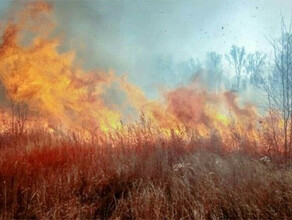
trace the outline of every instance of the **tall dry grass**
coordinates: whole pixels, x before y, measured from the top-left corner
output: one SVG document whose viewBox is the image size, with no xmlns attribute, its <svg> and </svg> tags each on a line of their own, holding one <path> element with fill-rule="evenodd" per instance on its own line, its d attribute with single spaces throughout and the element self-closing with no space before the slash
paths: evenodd
<svg viewBox="0 0 292 220">
<path fill-rule="evenodd" d="M 41 219 L 45 218 L 64 219 L 134 219 L 139 218 L 150 219 L 292 219 L 292 168 L 287 167 L 281 168 L 272 162 L 259 161 L 259 154 L 250 154 L 245 151 L 224 152 L 224 144 L 214 137 L 203 139 L 195 135 L 187 141 L 178 135 L 165 138 L 142 129 L 136 129 L 124 135 L 109 136 L 105 138 L 96 137 L 89 141 L 85 141 L 81 135 L 74 134 L 63 136 L 58 136 L 41 130 L 33 131 L 22 134 L 5 133 L 0 135 L 0 215 L 2 219 Z"/>
</svg>

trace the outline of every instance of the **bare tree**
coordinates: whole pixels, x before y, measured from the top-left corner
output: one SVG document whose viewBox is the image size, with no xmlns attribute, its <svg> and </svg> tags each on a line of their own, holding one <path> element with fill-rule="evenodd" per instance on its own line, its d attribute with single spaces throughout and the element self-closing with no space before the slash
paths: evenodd
<svg viewBox="0 0 292 220">
<path fill-rule="evenodd" d="M 270 42 L 273 47 L 274 55 L 274 63 L 271 74 L 268 77 L 265 87 L 267 93 L 269 104 L 270 109 L 271 109 L 280 115 L 280 121 L 282 126 L 283 142 L 284 153 L 286 163 L 289 156 L 291 150 L 292 138 L 292 38 L 291 25 L 288 30 L 283 20 L 282 19 L 282 26 L 281 35 L 280 39 L 277 39 Z"/>
<path fill-rule="evenodd" d="M 209 52 L 208 54 L 207 52 L 206 62 L 207 80 L 209 89 L 219 90 L 222 82 L 222 55 L 218 54 L 215 52 Z"/>
<path fill-rule="evenodd" d="M 246 64 L 245 66 L 246 72 L 249 78 L 249 82 L 254 85 L 258 87 L 259 87 L 263 84 L 264 80 L 264 76 L 263 76 L 265 69 L 266 65 L 266 61 L 267 55 L 259 52 L 258 51 L 253 54 L 248 54 L 246 58 Z"/>
<path fill-rule="evenodd" d="M 246 55 L 245 48 L 243 47 L 240 48 L 240 47 L 233 45 L 229 53 L 230 54 L 226 54 L 225 57 L 228 62 L 234 70 L 236 79 L 236 82 L 235 89 L 239 90 L 240 88 L 240 86 L 242 75 L 244 68 L 246 60 Z"/>
</svg>

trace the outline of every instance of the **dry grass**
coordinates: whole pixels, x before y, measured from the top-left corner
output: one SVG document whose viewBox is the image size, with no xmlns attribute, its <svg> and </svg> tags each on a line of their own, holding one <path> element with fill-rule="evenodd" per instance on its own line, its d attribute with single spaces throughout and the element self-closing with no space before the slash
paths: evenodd
<svg viewBox="0 0 292 220">
<path fill-rule="evenodd" d="M 212 140 L 192 139 L 185 141 L 175 135 L 167 139 L 149 135 L 147 132 L 139 131 L 125 137 L 121 136 L 114 139 L 103 140 L 95 139 L 90 142 L 85 142 L 75 135 L 63 137 L 57 137 L 42 131 L 38 131 L 23 135 L 4 134 L 0 135 L 0 215 L 1 219 L 19 218 L 23 219 L 62 218 L 70 219 L 74 218 L 91 219 L 99 218 L 104 219 L 113 218 L 132 219 L 140 218 L 147 219 L 279 219 L 292 219 L 292 168 L 279 169 L 272 163 L 262 163 L 256 156 L 237 152 L 226 153 Z"/>
</svg>

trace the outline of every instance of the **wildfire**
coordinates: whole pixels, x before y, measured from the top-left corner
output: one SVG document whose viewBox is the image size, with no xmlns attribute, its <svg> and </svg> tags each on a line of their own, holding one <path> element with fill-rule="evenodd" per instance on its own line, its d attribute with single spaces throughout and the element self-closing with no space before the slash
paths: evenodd
<svg viewBox="0 0 292 220">
<path fill-rule="evenodd" d="M 52 38 L 50 35 L 56 26 L 50 16 L 53 8 L 51 4 L 43 2 L 33 2 L 28 4 L 8 21 L 3 30 L 2 39 L 0 46 L 0 79 L 6 90 L 7 98 L 15 103 L 26 103 L 31 113 L 32 117 L 39 118 L 38 123 L 55 130 L 59 128 L 80 129 L 105 132 L 121 128 L 121 122 L 126 115 L 116 106 L 106 105 L 103 97 L 113 83 L 117 84 L 121 92 L 125 93 L 129 104 L 139 116 L 142 112 L 143 120 L 150 123 L 153 128 L 158 128 L 168 135 L 172 132 L 179 133 L 185 129 L 195 129 L 202 135 L 210 135 L 210 130 L 214 130 L 227 139 L 227 127 L 231 125 L 234 120 L 241 121 L 242 130 L 251 131 L 254 126 L 257 116 L 255 109 L 251 106 L 239 107 L 236 102 L 236 95 L 230 92 L 212 94 L 201 89 L 196 89 L 191 86 L 178 88 L 164 93 L 164 101 L 150 100 L 146 97 L 141 89 L 127 81 L 126 77 L 119 77 L 114 74 L 97 71 L 86 72 L 74 62 L 76 56 L 73 50 L 61 53 L 58 49 L 63 41 L 59 38 Z M 23 41 L 28 38 L 29 43 Z"/>
<path fill-rule="evenodd" d="M 51 12 L 51 7 L 46 3 L 32 3 L 19 14 L 27 16 L 21 16 L 18 23 L 9 22 L 3 32 L 3 40 L 0 49 L 0 67 L 1 71 L 0 75 L 2 83 L 5 86 L 8 98 L 16 102 L 25 102 L 32 111 L 39 113 L 41 117 L 45 117 L 55 123 L 48 126 L 56 126 L 55 122 L 58 121 L 66 126 L 73 127 L 77 125 L 84 127 L 89 126 L 98 126 L 101 130 L 105 131 L 112 127 L 115 128 L 120 119 L 120 114 L 106 107 L 100 97 L 103 92 L 105 87 L 111 83 L 113 77 L 109 74 L 92 72 L 85 72 L 80 68 L 73 64 L 75 55 L 73 51 L 61 53 L 57 50 L 60 44 L 60 39 L 50 39 L 37 32 L 30 45 L 25 47 L 20 44 L 25 30 L 32 28 L 27 24 L 33 21 L 29 19 Z"/>
</svg>

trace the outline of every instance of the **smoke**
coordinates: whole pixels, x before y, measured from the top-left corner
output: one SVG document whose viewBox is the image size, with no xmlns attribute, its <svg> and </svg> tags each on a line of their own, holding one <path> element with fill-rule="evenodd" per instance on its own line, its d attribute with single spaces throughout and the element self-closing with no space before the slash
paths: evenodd
<svg viewBox="0 0 292 220">
<path fill-rule="evenodd" d="M 75 55 L 74 51 L 63 52 L 58 50 L 59 46 L 62 41 L 58 38 L 50 36 L 55 25 L 50 18 L 52 10 L 52 5 L 45 2 L 31 2 L 24 5 L 22 9 L 17 12 L 17 15 L 7 22 L 3 32 L 2 43 L 0 46 L 0 66 L 1 70 L 0 75 L 1 81 L 5 88 L 7 98 L 17 103 L 23 103 L 27 104 L 31 111 L 37 113 L 43 118 L 47 118 L 48 122 L 53 121 L 52 126 L 55 126 L 57 121 L 64 123 L 65 127 L 88 127 L 93 128 L 97 127 L 104 131 L 110 128 L 115 128 L 118 124 L 120 117 L 120 113 L 108 108 L 104 103 L 101 97 L 106 87 L 112 83 L 114 77 L 113 74 L 107 74 L 100 72 L 86 72 L 73 62 L 75 59 Z M 23 43 L 28 35 L 28 44 Z"/>
<path fill-rule="evenodd" d="M 210 78 L 201 76 L 204 72 L 200 65 L 192 59 L 177 65 L 170 59 L 166 59 L 167 70 L 175 73 L 184 68 L 188 71 L 189 77 L 196 71 L 195 77 L 185 85 L 171 88 L 161 88 L 162 99 L 149 99 L 143 87 L 130 82 L 127 76 L 119 77 L 119 71 L 105 71 L 93 69 L 95 57 L 91 54 L 90 48 L 95 48 L 87 35 L 91 34 L 89 26 L 81 23 L 74 23 L 78 16 L 85 16 L 84 21 L 93 20 L 86 12 L 89 10 L 81 7 L 80 2 L 73 2 L 70 7 L 73 7 L 69 14 L 65 13 L 67 4 L 61 1 L 55 2 L 56 11 L 52 2 L 33 1 L 14 8 L 10 18 L 4 26 L 0 48 L 0 78 L 6 92 L 6 97 L 16 103 L 25 103 L 33 113 L 42 119 L 48 127 L 55 129 L 60 126 L 72 129 L 87 129 L 92 131 L 99 130 L 106 132 L 113 129 L 119 129 L 122 125 L 121 121 L 135 121 L 140 114 L 155 127 L 159 127 L 164 130 L 179 127 L 195 128 L 201 130 L 213 128 L 220 129 L 230 123 L 228 116 L 228 110 L 233 114 L 235 119 L 244 119 L 248 121 L 252 120 L 256 114 L 252 106 L 241 107 L 237 105 L 236 96 L 230 92 L 224 94 L 221 90 L 213 91 L 207 91 Z M 101 61 L 102 65 L 114 65 L 115 58 L 110 62 Z M 75 13 L 76 18 L 70 17 L 78 5 L 82 8 Z M 72 38 L 78 31 L 85 39 L 80 41 L 80 37 Z M 98 51 L 101 57 L 111 60 L 102 51 Z M 119 63 L 130 58 L 125 56 L 120 58 Z M 154 77 L 152 80 L 156 81 L 157 85 L 161 83 L 159 79 Z M 146 61 L 144 65 L 152 66 Z M 72 26 L 65 25 L 68 21 Z M 93 17 L 99 19 L 98 14 Z M 67 39 L 69 34 L 71 41 Z M 141 72 L 135 72 L 138 76 Z M 62 14 L 61 18 L 57 14 Z M 99 38 L 95 39 L 99 43 Z M 113 39 L 113 49 L 115 44 Z"/>
</svg>

